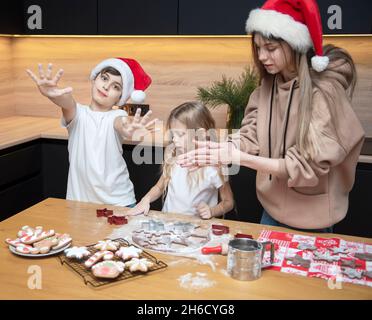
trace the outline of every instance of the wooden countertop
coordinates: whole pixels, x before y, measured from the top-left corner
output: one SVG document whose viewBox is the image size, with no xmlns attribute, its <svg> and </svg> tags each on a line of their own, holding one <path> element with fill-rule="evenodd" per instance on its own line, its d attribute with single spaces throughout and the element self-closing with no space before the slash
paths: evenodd
<svg viewBox="0 0 372 320">
<path fill-rule="evenodd" d="M 0 150 L 34 140 L 41 138 L 67 140 L 68 138 L 68 134 L 66 129 L 61 127 L 60 119 L 56 118 L 34 117 L 26 116 L 14 116 L 8 117 L 0 118 Z M 145 137 L 142 143 L 143 145 L 164 147 L 164 130 L 153 135 L 149 135 Z M 366 163 L 372 163 L 372 156 L 366 155 L 361 155 L 359 158 L 359 162 Z M 138 142 L 125 139 L 124 144 L 136 145 Z"/>
<path fill-rule="evenodd" d="M 155 253 L 154 255 L 168 264 L 168 268 L 150 275 L 116 283 L 109 286 L 96 289 L 86 286 L 81 278 L 66 266 L 62 266 L 57 257 L 26 259 L 12 254 L 3 242 L 0 251 L 0 299 L 159 299 L 316 299 L 372 299 L 372 288 L 344 283 L 341 290 L 329 289 L 325 280 L 286 274 L 280 272 L 266 270 L 260 279 L 252 282 L 234 280 L 223 272 L 226 268 L 226 257 L 220 256 L 213 256 L 216 267 L 214 272 L 210 266 L 199 264 L 196 260 Z M 74 245 L 89 245 L 110 235 L 116 227 L 107 224 L 106 219 L 97 219 L 95 211 L 98 205 L 50 198 L 0 223 L 0 238 L 14 237 L 21 226 L 26 225 L 35 226 L 40 225 L 46 228 L 52 228 L 59 232 L 66 232 L 72 235 Z M 201 272 L 206 274 L 208 279 L 215 282 L 214 286 L 197 292 L 179 287 L 178 277 L 190 273 Z M 265 226 L 254 224 L 225 220 L 224 224 L 229 225 L 231 234 L 238 231 L 251 234 L 257 237 Z M 29 290 L 27 283 L 30 276 L 28 268 L 35 265 L 40 266 L 42 273 L 42 289 Z M 197 219 L 178 215 L 164 214 L 151 210 L 150 216 L 178 218 L 184 220 Z M 341 235 L 342 239 L 364 242 L 370 239 Z M 126 208 L 115 208 L 115 212 L 124 212 Z M 276 230 L 287 230 L 282 228 L 269 227 Z M 130 219 L 139 219 L 139 217 L 134 217 Z"/>
</svg>

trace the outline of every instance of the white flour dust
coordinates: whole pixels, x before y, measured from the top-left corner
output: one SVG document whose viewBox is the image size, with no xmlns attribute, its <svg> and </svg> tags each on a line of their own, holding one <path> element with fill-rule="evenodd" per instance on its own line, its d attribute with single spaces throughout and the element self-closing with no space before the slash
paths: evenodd
<svg viewBox="0 0 372 320">
<path fill-rule="evenodd" d="M 206 274 L 204 273 L 196 272 L 196 273 L 193 277 L 193 273 L 188 273 L 184 275 L 183 275 L 178 278 L 179 284 L 182 288 L 192 291 L 199 291 L 214 286 L 216 283 L 216 281 L 208 279 Z"/>
</svg>

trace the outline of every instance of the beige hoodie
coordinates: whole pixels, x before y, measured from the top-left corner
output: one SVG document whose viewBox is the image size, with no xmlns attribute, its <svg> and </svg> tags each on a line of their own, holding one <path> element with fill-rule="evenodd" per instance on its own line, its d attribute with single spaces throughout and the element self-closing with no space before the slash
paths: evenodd
<svg viewBox="0 0 372 320">
<path fill-rule="evenodd" d="M 322 93 L 317 89 L 313 89 L 313 99 L 314 109 L 312 123 L 318 131 L 321 141 L 319 141 L 320 151 L 313 159 L 307 160 L 300 154 L 296 146 L 296 132 L 298 121 L 299 99 L 300 94 L 297 77 L 285 83 L 281 76 L 269 76 L 263 80 L 261 84 L 251 95 L 239 133 L 230 136 L 230 140 L 242 151 L 255 155 L 280 159 L 280 174 L 276 176 L 258 172 L 256 180 L 257 196 L 265 210 L 277 221 L 296 228 L 313 229 L 329 227 L 342 220 L 346 215 L 348 208 L 348 195 L 354 183 L 356 166 L 364 139 L 364 131 L 351 106 L 346 90 L 349 85 L 345 64 L 341 62 L 328 66 L 331 71 L 326 74 L 332 78 L 321 79 L 321 87 L 332 93 L 335 103 L 334 107 L 328 104 Z M 270 108 L 271 92 L 273 88 L 274 78 L 276 82 L 274 89 L 271 122 L 271 138 L 269 139 Z M 286 120 L 289 111 L 288 122 Z M 283 156 L 283 146 L 285 151 Z"/>
</svg>

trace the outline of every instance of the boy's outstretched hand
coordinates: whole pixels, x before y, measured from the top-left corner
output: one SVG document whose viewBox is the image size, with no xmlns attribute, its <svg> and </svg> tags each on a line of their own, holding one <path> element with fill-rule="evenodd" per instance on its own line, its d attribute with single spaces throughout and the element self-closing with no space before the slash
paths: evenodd
<svg viewBox="0 0 372 320">
<path fill-rule="evenodd" d="M 56 98 L 61 96 L 65 94 L 71 93 L 73 89 L 70 87 L 63 88 L 58 88 L 58 83 L 63 73 L 63 69 L 59 69 L 59 70 L 52 79 L 52 64 L 49 63 L 45 74 L 43 69 L 42 64 L 38 64 L 39 78 L 34 74 L 31 70 L 27 69 L 26 72 L 37 85 L 42 95 L 43 95 L 49 98 Z"/>
<path fill-rule="evenodd" d="M 155 128 L 155 123 L 159 120 L 157 119 L 150 120 L 152 112 L 151 110 L 146 113 L 142 119 L 140 116 L 141 112 L 141 108 L 138 108 L 135 115 L 131 121 L 128 117 L 121 117 L 121 121 L 119 125 L 116 126 L 119 132 L 124 138 L 137 141 L 142 139 L 146 135 L 154 132 L 160 130 Z"/>
</svg>

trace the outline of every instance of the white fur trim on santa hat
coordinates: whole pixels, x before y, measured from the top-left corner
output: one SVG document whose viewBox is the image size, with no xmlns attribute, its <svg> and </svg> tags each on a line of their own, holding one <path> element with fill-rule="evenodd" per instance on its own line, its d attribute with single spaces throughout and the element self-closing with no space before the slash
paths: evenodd
<svg viewBox="0 0 372 320">
<path fill-rule="evenodd" d="M 143 103 L 146 97 L 146 95 L 144 91 L 140 90 L 134 90 L 131 95 L 131 100 L 135 103 Z"/>
<path fill-rule="evenodd" d="M 320 56 L 316 55 L 311 58 L 311 64 L 314 70 L 318 72 L 320 72 L 324 71 L 327 67 L 329 63 L 329 59 L 328 56 Z"/>
<path fill-rule="evenodd" d="M 306 25 L 296 21 L 289 15 L 278 12 L 278 11 L 262 9 L 253 9 L 250 13 L 246 23 L 246 30 L 248 34 L 255 32 L 259 32 L 266 37 L 273 36 L 285 40 L 294 50 L 304 53 L 313 46 L 312 40 L 310 34 Z"/>
<path fill-rule="evenodd" d="M 109 58 L 101 62 L 92 70 L 90 78 L 91 80 L 95 79 L 98 74 L 106 67 L 112 67 L 116 69 L 121 75 L 123 84 L 121 97 L 117 105 L 120 106 L 124 105 L 126 103 L 134 89 L 134 79 L 133 74 L 129 66 L 123 61 L 119 59 L 115 58 Z"/>
</svg>

